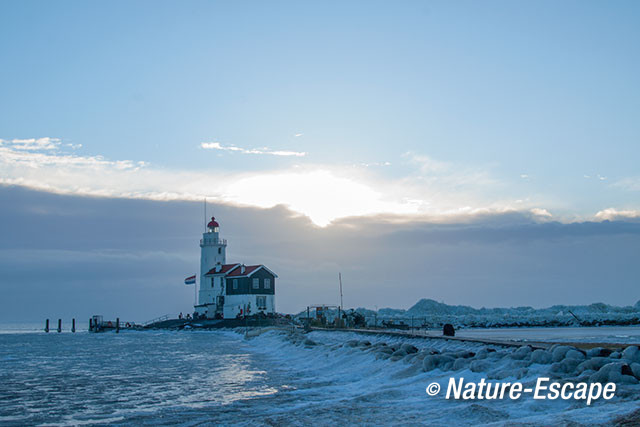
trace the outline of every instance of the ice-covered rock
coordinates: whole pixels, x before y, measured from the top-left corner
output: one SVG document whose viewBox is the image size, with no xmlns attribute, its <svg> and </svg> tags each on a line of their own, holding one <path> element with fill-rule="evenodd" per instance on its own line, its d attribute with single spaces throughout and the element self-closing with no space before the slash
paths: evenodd
<svg viewBox="0 0 640 427">
<path fill-rule="evenodd" d="M 614 362 L 614 360 L 609 358 L 601 357 L 594 357 L 585 361 L 584 361 L 578 365 L 577 370 L 578 374 L 588 370 L 598 371 L 606 364 Z"/>
<path fill-rule="evenodd" d="M 418 352 L 418 348 L 408 343 L 404 343 L 406 344 L 402 344 L 401 349 L 403 350 L 408 354 L 416 353 Z"/>
<path fill-rule="evenodd" d="M 631 363 L 630 366 L 633 376 L 640 380 L 640 363 Z"/>
<path fill-rule="evenodd" d="M 590 380 L 592 382 L 606 383 L 611 382 L 626 384 L 638 384 L 638 379 L 633 374 L 631 367 L 627 364 L 623 362 L 618 361 L 609 363 L 601 367 L 595 374 L 591 375 Z"/>
<path fill-rule="evenodd" d="M 586 354 L 588 358 L 595 357 L 608 357 L 612 352 L 612 350 L 601 347 L 596 347 L 591 349 L 587 350 Z"/>
<path fill-rule="evenodd" d="M 471 358 L 475 356 L 475 353 L 470 351 L 460 350 L 462 351 L 448 352 L 442 354 L 455 358 Z"/>
<path fill-rule="evenodd" d="M 488 379 L 501 380 L 508 378 L 513 378 L 520 379 L 525 377 L 528 373 L 528 369 L 523 367 L 518 368 L 504 369 L 496 369 L 488 373 L 487 376 Z"/>
<path fill-rule="evenodd" d="M 551 347 L 550 351 L 552 352 L 552 361 L 555 362 L 559 362 L 563 360 L 566 356 L 566 355 L 570 350 L 579 351 L 579 350 L 574 347 L 570 346 L 562 345 L 558 345 Z"/>
<path fill-rule="evenodd" d="M 582 360 L 573 358 L 566 358 L 558 362 L 556 362 L 551 365 L 551 372 L 558 373 L 571 374 L 577 371 L 577 367 L 582 363 Z"/>
<path fill-rule="evenodd" d="M 403 357 L 407 355 L 408 353 L 404 350 L 401 348 L 392 353 L 393 358 L 394 357 L 398 356 Z"/>
<path fill-rule="evenodd" d="M 423 360 L 423 371 L 427 372 L 437 368 L 439 368 L 444 371 L 445 370 L 449 370 L 453 364 L 455 360 L 454 358 L 446 355 L 428 355 Z"/>
<path fill-rule="evenodd" d="M 630 346 L 626 348 L 625 348 L 622 353 L 622 358 L 627 360 L 636 362 L 640 362 L 640 348 L 637 346 Z"/>
<path fill-rule="evenodd" d="M 565 359 L 571 359 L 584 360 L 585 358 L 585 354 L 581 351 L 574 349 L 570 349 L 565 355 Z"/>
<path fill-rule="evenodd" d="M 393 349 L 392 348 L 388 346 L 384 346 L 377 349 L 376 352 L 390 355 L 394 353 Z"/>
<path fill-rule="evenodd" d="M 456 371 L 461 370 L 466 368 L 470 365 L 471 361 L 470 359 L 466 358 L 459 358 L 455 360 L 453 364 L 452 369 Z"/>
<path fill-rule="evenodd" d="M 537 349 L 531 353 L 531 358 L 530 356 L 531 363 L 544 364 L 550 364 L 552 361 L 552 357 L 551 353 L 545 350 L 539 349 Z"/>
<path fill-rule="evenodd" d="M 486 372 L 490 370 L 493 365 L 492 363 L 486 360 L 472 360 L 470 363 L 469 367 L 472 372 Z"/>
<path fill-rule="evenodd" d="M 513 352 L 511 356 L 513 359 L 520 360 L 527 358 L 532 352 L 532 347 L 527 345 L 526 346 L 522 346 L 517 349 L 517 350 Z"/>
</svg>

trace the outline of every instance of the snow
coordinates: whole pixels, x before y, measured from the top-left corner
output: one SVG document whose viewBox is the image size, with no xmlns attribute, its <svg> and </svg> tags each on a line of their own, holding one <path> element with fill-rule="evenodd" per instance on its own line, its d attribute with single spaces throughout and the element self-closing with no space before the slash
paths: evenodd
<svg viewBox="0 0 640 427">
<path fill-rule="evenodd" d="M 469 306 L 449 305 L 429 299 L 422 299 L 407 310 L 388 308 L 383 308 L 377 311 L 359 307 L 356 311 L 364 315 L 368 325 L 380 325 L 383 320 L 403 321 L 406 325 L 423 326 L 430 328 L 442 327 L 443 324 L 450 323 L 457 328 L 479 328 L 535 326 L 553 327 L 579 325 L 588 326 L 640 324 L 640 301 L 633 306 L 620 307 L 599 303 L 572 306 L 558 305 L 546 308 L 537 309 L 530 307 L 496 308 L 474 308 Z M 298 314 L 298 318 L 306 318 L 306 311 Z"/>
<path fill-rule="evenodd" d="M 395 423 L 415 422 L 442 425 L 464 425 L 518 423 L 551 424 L 565 424 L 571 422 L 606 423 L 637 409 L 638 377 L 633 370 L 630 374 L 623 366 L 635 366 L 640 375 L 640 353 L 635 346 L 627 350 L 628 359 L 607 357 L 591 357 L 574 347 L 557 345 L 548 350 L 534 350 L 530 347 L 508 348 L 474 343 L 418 338 L 404 338 L 385 335 L 364 335 L 348 332 L 315 331 L 306 335 L 271 332 L 254 339 L 258 348 L 283 365 L 296 367 L 305 379 L 312 379 L 317 382 L 312 392 L 305 386 L 293 392 L 303 402 L 309 392 L 324 396 L 327 409 L 350 402 L 355 402 L 353 413 L 357 413 L 358 402 L 371 402 L 375 404 L 372 417 L 363 416 L 359 421 L 383 424 L 390 421 L 382 413 L 396 414 Z M 530 396 L 518 400 L 478 401 L 446 400 L 442 391 L 437 397 L 428 397 L 424 390 L 427 385 L 436 381 L 444 391 L 450 378 L 478 381 L 484 378 L 491 382 L 520 381 L 526 386 L 534 385 L 539 377 L 549 377 L 553 381 L 570 382 L 603 380 L 616 382 L 618 389 L 613 401 L 597 400 L 589 406 L 585 402 L 556 400 L 552 401 L 533 400 Z M 301 404 L 302 412 L 306 411 L 305 404 Z"/>
</svg>

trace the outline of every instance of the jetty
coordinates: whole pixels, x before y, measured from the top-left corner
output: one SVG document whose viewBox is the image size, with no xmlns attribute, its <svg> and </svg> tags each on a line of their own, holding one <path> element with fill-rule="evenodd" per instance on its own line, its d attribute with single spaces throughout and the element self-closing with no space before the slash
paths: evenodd
<svg viewBox="0 0 640 427">
<path fill-rule="evenodd" d="M 545 341 L 519 340 L 512 339 L 508 340 L 474 337 L 445 336 L 435 330 L 415 330 L 411 331 L 386 329 L 354 328 L 329 328 L 312 326 L 307 328 L 308 330 L 319 331 L 344 332 L 349 332 L 361 334 L 393 336 L 405 338 L 432 339 L 473 343 L 495 346 L 512 347 L 530 346 L 534 349 L 548 349 L 555 345 L 569 345 L 584 350 L 600 347 L 615 351 L 619 351 L 629 346 L 636 345 L 640 346 L 639 343 L 585 342 L 576 341 L 550 342 Z"/>
</svg>

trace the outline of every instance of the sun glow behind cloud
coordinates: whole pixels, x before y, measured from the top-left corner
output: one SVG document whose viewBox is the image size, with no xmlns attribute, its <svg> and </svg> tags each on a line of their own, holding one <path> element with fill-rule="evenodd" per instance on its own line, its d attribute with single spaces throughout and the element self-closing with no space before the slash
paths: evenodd
<svg viewBox="0 0 640 427">
<path fill-rule="evenodd" d="M 324 226 L 339 218 L 383 214 L 389 214 L 414 219 L 418 217 L 438 222 L 455 221 L 474 215 L 515 211 L 525 212 L 542 221 L 554 218 L 550 212 L 529 200 L 513 200 L 482 197 L 483 192 L 498 184 L 485 171 L 467 170 L 420 155 L 408 153 L 402 156 L 413 170 L 407 169 L 406 175 L 394 178 L 385 177 L 365 166 L 346 165 L 300 164 L 281 169 L 236 173 L 164 169 L 139 161 L 106 159 L 101 156 L 78 155 L 76 151 L 81 145 L 63 144 L 60 139 L 52 138 L 0 140 L 0 184 L 21 186 L 58 193 L 108 197 L 143 198 L 157 200 L 201 200 L 205 197 L 220 203 L 268 208 L 284 204 L 294 211 L 307 216 L 317 225 Z M 600 220 L 615 217 L 635 218 L 638 212 L 628 210 L 620 212 L 609 210 L 597 214 L 595 218 Z M 259 154 L 238 147 L 224 147 L 218 143 L 206 148 L 251 154 Z M 260 154 L 284 155 L 264 148 Z"/>
<path fill-rule="evenodd" d="M 399 214 L 412 214 L 418 211 L 416 204 L 386 200 L 384 195 L 363 182 L 359 182 L 352 177 L 340 176 L 327 169 L 317 169 L 308 171 L 290 171 L 242 177 L 228 184 L 224 189 L 225 198 L 233 202 L 262 207 L 270 207 L 279 201 L 284 201 L 293 210 L 308 215 L 314 223 L 323 226 L 328 224 L 333 220 L 340 217 L 369 215 L 383 212 Z"/>
</svg>

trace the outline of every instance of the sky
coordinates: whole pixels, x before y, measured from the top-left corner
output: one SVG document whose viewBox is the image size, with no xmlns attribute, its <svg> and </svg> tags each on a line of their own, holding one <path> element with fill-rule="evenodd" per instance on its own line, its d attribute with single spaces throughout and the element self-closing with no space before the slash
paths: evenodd
<svg viewBox="0 0 640 427">
<path fill-rule="evenodd" d="M 177 258 L 162 265 L 162 278 L 186 276 L 198 261 L 197 244 L 202 225 L 201 204 L 206 196 L 214 210 L 231 214 L 223 236 L 240 243 L 228 253 L 275 264 L 286 294 L 278 295 L 282 310 L 294 311 L 305 305 L 301 298 L 323 299 L 316 261 L 334 275 L 351 267 L 329 255 L 334 244 L 341 245 L 338 253 L 372 275 L 359 277 L 355 290 L 367 285 L 377 291 L 352 304 L 407 306 L 421 297 L 436 295 L 459 304 L 552 305 L 555 299 L 538 296 L 534 280 L 565 284 L 563 302 L 595 300 L 622 304 L 624 298 L 599 291 L 615 277 L 623 296 L 637 284 L 637 268 L 624 263 L 637 241 L 636 223 L 640 217 L 640 120 L 639 4 L 635 2 L 379 1 L 318 2 L 118 1 L 108 3 L 25 1 L 0 2 L 0 193 L 11 239 L 3 239 L 1 292 L 10 296 L 17 285 L 27 296 L 30 280 L 18 273 L 18 258 L 32 264 L 45 249 L 61 270 L 52 284 L 67 286 L 69 277 L 84 277 L 97 261 L 76 257 L 94 231 L 68 221 L 54 221 L 58 237 L 44 248 L 25 222 L 29 212 L 47 223 L 47 216 L 80 215 L 100 206 L 122 218 L 120 224 L 142 224 L 141 216 L 163 211 L 162 230 L 156 230 L 163 255 Z M 276 231 L 290 237 L 289 220 L 301 225 L 299 237 L 285 238 L 283 258 L 306 253 L 310 278 L 301 279 L 303 268 L 272 258 L 273 248 L 247 243 L 254 226 L 238 224 L 237 217 L 254 221 L 281 213 Z M 108 251 L 139 251 L 135 271 L 143 276 L 153 263 L 152 247 L 139 248 L 125 233 L 113 232 L 124 240 L 90 246 L 107 270 L 134 268 L 129 257 Z M 405 280 L 451 287 L 444 293 L 408 286 L 404 295 L 388 299 L 379 258 L 394 250 L 390 261 L 407 273 Z M 350 246 L 331 238 L 346 227 L 358 253 L 369 238 L 390 238 L 394 248 L 381 247 L 365 257 L 344 251 Z M 504 268 L 473 270 L 473 256 L 508 259 Z M 515 234 L 504 241 L 479 239 L 497 228 Z M 461 282 L 464 274 L 486 298 L 476 299 Z M 162 235 L 165 228 L 182 234 L 178 243 Z M 571 259 L 590 268 L 575 272 L 567 264 Z M 575 236 L 575 230 L 595 230 L 588 238 Z M 594 255 L 608 258 L 595 272 Z M 141 294 L 152 282 L 131 284 Z M 510 282 L 509 295 L 493 285 Z M 41 197 L 47 201 L 34 212 L 33 202 Z M 86 210 L 70 214 L 67 204 Z M 600 279 L 584 289 L 580 281 Z M 546 271 L 528 271 L 536 265 L 545 266 Z M 182 209 L 180 217 L 170 215 L 171 209 Z M 317 285 L 294 287 L 302 280 Z M 524 251 L 509 252 L 511 243 Z M 437 234 L 441 247 L 430 241 Z"/>
</svg>

